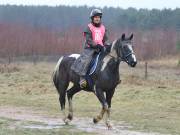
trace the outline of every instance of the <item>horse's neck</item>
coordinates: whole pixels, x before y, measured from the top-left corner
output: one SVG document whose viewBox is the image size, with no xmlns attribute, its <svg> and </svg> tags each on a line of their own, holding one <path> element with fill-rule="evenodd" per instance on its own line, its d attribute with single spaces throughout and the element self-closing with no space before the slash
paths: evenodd
<svg viewBox="0 0 180 135">
<path fill-rule="evenodd" d="M 119 64 L 120 62 L 115 60 L 116 59 L 118 59 L 117 53 L 115 49 L 115 40 L 112 44 L 110 52 L 105 55 L 102 61 L 103 61 L 103 64 L 101 68 L 101 71 L 103 71 L 111 60 L 114 59 L 114 64 L 115 66 L 116 64 L 119 68 Z"/>
</svg>

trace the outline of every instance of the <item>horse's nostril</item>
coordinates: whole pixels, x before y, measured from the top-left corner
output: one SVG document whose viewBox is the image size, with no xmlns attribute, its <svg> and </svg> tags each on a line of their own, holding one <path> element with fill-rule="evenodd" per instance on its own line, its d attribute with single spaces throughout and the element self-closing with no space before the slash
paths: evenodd
<svg viewBox="0 0 180 135">
<path fill-rule="evenodd" d="M 132 62 L 131 66 L 134 67 L 136 66 L 137 62 Z"/>
<path fill-rule="evenodd" d="M 137 62 L 134 62 L 134 68 L 136 66 Z"/>
</svg>

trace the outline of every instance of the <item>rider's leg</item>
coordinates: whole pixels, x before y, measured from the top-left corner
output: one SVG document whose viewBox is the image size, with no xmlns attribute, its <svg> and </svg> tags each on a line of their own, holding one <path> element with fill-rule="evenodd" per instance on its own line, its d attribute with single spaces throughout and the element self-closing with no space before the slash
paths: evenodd
<svg viewBox="0 0 180 135">
<path fill-rule="evenodd" d="M 82 54 L 80 60 L 81 58 L 81 63 L 83 63 L 79 65 L 83 67 L 79 67 L 82 69 L 80 73 L 79 71 L 80 78 L 80 82 L 79 83 L 81 88 L 85 88 L 87 85 L 87 83 L 85 77 L 89 66 L 90 62 L 92 59 L 94 52 L 94 50 L 92 49 L 84 49 L 84 52 Z"/>
</svg>

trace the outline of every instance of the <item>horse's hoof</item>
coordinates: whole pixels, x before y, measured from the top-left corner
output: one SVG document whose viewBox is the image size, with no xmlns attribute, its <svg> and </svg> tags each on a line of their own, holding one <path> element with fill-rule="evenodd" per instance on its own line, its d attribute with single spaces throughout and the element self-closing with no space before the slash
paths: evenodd
<svg viewBox="0 0 180 135">
<path fill-rule="evenodd" d="M 73 118 L 73 116 L 69 114 L 67 117 L 71 122 Z"/>
<path fill-rule="evenodd" d="M 66 118 L 64 120 L 65 125 L 69 125 L 70 120 Z"/>
<path fill-rule="evenodd" d="M 109 131 L 110 129 L 111 131 L 112 127 L 111 124 L 107 123 L 106 124 L 106 125 Z"/>
<path fill-rule="evenodd" d="M 96 124 L 98 123 L 98 120 L 95 118 L 93 118 L 93 123 Z"/>
</svg>

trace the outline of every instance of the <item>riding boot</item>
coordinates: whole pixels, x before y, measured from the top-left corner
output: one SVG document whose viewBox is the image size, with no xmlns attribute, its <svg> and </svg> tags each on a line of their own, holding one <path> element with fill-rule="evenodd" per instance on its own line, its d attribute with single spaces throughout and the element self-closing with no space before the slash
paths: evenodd
<svg viewBox="0 0 180 135">
<path fill-rule="evenodd" d="M 79 83 L 81 88 L 86 88 L 87 86 L 87 82 L 84 76 L 80 76 L 80 80 Z"/>
</svg>

